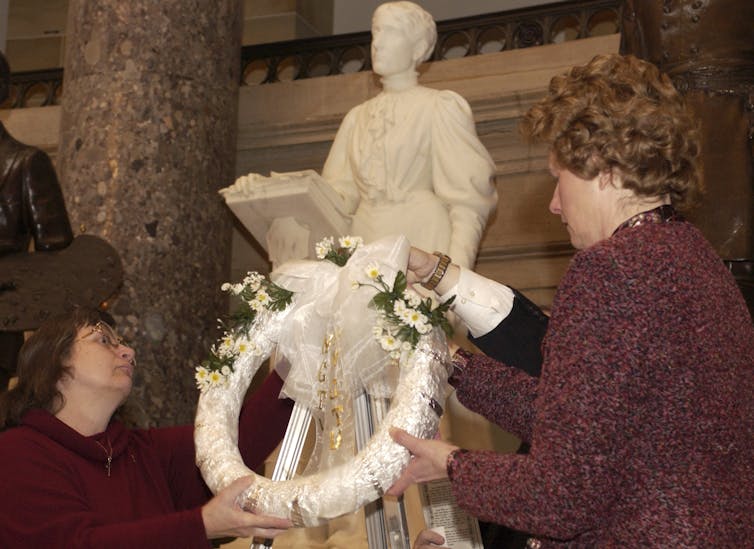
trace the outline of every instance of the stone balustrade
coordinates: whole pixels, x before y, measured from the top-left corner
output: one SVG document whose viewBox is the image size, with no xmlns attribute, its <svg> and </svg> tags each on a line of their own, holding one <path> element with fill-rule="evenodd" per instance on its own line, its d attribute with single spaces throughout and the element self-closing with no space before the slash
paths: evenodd
<svg viewBox="0 0 754 549">
<path fill-rule="evenodd" d="M 562 42 L 617 33 L 620 31 L 620 13 L 622 0 L 580 0 L 449 20 L 438 23 L 438 40 L 431 61 L 453 59 Z M 370 51 L 371 32 L 349 34 L 255 45 L 243 46 L 241 54 L 241 85 L 255 85 L 371 70 Z M 42 70 L 14 73 L 11 78 L 11 94 L 4 108 L 40 107 L 59 104 L 63 90 L 63 69 Z"/>
</svg>

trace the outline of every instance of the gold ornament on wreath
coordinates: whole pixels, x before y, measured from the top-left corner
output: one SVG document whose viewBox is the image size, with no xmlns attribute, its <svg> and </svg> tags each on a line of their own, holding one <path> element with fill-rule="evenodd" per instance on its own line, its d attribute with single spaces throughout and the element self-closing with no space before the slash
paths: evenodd
<svg viewBox="0 0 754 549">
<path fill-rule="evenodd" d="M 200 392 L 195 427 L 197 462 L 209 487 L 216 493 L 241 476 L 254 476 L 254 483 L 238 498 L 242 508 L 256 513 L 286 517 L 299 526 L 313 526 L 355 510 L 382 496 L 385 490 L 395 482 L 410 459 L 408 451 L 392 441 L 387 430 L 393 425 L 420 437 L 433 437 L 437 430 L 451 366 L 446 340 L 451 328 L 445 316 L 450 301 L 436 306 L 407 287 L 405 273 L 410 246 L 405 237 L 391 237 L 365 245 L 359 237 L 343 236 L 337 242 L 331 236 L 317 244 L 315 252 L 321 261 L 292 261 L 281 266 L 267 278 L 252 272 L 239 284 L 222 286 L 244 302 L 234 320 L 225 325 L 225 332 L 195 373 Z M 291 364 L 282 393 L 311 410 L 317 426 L 316 447 L 305 474 L 288 481 L 273 481 L 253 473 L 242 461 L 237 445 L 239 412 L 247 389 L 256 372 L 273 351 Z M 367 446 L 354 455 L 352 401 L 363 390 L 376 398 L 391 398 L 391 408 Z"/>
</svg>

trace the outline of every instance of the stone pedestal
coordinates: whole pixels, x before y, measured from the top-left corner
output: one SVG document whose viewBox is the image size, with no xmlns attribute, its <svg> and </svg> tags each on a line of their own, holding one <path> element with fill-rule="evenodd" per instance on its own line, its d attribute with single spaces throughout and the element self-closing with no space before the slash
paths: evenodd
<svg viewBox="0 0 754 549">
<path fill-rule="evenodd" d="M 138 373 L 131 400 L 139 424 L 160 425 L 192 422 L 196 399 L 192 368 L 202 359 L 217 335 L 216 320 L 227 308 L 218 286 L 228 278 L 231 217 L 217 191 L 233 182 L 234 174 L 240 43 L 241 0 L 154 1 L 71 0 L 58 167 L 74 230 L 102 236 L 118 250 L 124 266 L 125 284 L 109 306 L 120 332 L 137 350 Z"/>
</svg>

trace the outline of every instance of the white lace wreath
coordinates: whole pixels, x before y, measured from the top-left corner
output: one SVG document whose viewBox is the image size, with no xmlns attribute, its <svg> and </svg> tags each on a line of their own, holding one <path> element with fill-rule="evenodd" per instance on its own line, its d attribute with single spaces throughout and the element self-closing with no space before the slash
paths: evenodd
<svg viewBox="0 0 754 549">
<path fill-rule="evenodd" d="M 210 489 L 216 493 L 241 476 L 253 475 L 253 484 L 238 498 L 242 508 L 256 513 L 286 517 L 299 526 L 314 526 L 357 509 L 378 498 L 397 480 L 410 457 L 406 449 L 392 441 L 387 430 L 393 425 L 421 438 L 435 435 L 446 395 L 450 364 L 444 330 L 440 328 L 445 318 L 434 308 L 405 291 L 405 270 L 410 246 L 405 237 L 396 237 L 349 249 L 344 267 L 328 261 L 295 261 L 282 266 L 271 275 L 274 284 L 267 286 L 255 275 L 240 286 L 228 288 L 241 295 L 245 286 L 258 287 L 244 297 L 255 300 L 261 288 L 269 298 L 271 288 L 281 300 L 276 306 L 255 308 L 252 320 L 239 331 L 229 331 L 213 350 L 214 366 L 206 362 L 196 374 L 201 390 L 195 424 L 197 463 Z M 238 420 L 243 398 L 254 374 L 275 349 L 292 364 L 282 392 L 330 421 L 323 429 L 331 435 L 317 440 L 323 456 L 340 455 L 341 459 L 319 459 L 319 464 L 328 468 L 287 481 L 273 481 L 255 474 L 244 464 L 238 449 Z M 339 431 L 348 420 L 344 405 L 363 389 L 376 398 L 392 398 L 391 408 L 367 446 L 360 452 L 343 457 Z M 385 334 L 402 342 L 387 349 Z M 428 315 L 418 310 L 427 306 Z"/>
</svg>

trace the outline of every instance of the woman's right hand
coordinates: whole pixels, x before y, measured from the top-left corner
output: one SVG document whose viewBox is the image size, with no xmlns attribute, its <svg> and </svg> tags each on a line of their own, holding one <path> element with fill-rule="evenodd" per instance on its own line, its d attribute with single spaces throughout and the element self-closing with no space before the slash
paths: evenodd
<svg viewBox="0 0 754 549">
<path fill-rule="evenodd" d="M 427 252 L 418 248 L 412 247 L 410 251 L 407 269 L 407 281 L 409 285 L 420 284 L 429 280 L 432 276 L 440 261 L 439 257 L 433 253 Z M 460 269 L 457 264 L 450 263 L 434 290 L 439 295 L 443 295 L 454 287 L 459 279 L 460 273 Z"/>
<path fill-rule="evenodd" d="M 426 529 L 421 531 L 414 542 L 413 549 L 436 549 L 441 546 L 445 541 L 444 537 L 437 533 L 428 529 Z"/>
<path fill-rule="evenodd" d="M 293 525 L 290 520 L 274 517 L 258 515 L 243 510 L 237 503 L 237 498 L 254 481 L 251 476 L 238 479 L 222 490 L 201 508 L 202 518 L 208 539 L 227 537 L 239 537 L 243 538 L 254 537 L 272 539 Z"/>
<path fill-rule="evenodd" d="M 415 247 L 411 247 L 408 261 L 407 282 L 410 284 L 420 283 L 428 280 L 434 271 L 439 261 L 437 256 Z"/>
</svg>

